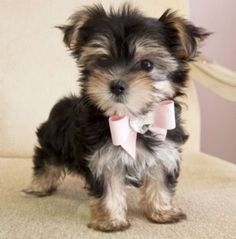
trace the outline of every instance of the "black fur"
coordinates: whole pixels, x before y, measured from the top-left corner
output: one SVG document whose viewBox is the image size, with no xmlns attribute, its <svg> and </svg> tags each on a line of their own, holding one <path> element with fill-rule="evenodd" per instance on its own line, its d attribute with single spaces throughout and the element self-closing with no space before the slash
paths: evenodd
<svg viewBox="0 0 236 239">
<path fill-rule="evenodd" d="M 69 172 L 82 175 L 86 180 L 89 189 L 94 196 L 100 197 L 104 191 L 103 178 L 94 178 L 92 173 L 89 168 L 87 158 L 104 145 L 107 141 L 111 141 L 110 128 L 109 130 L 108 119 L 103 113 L 85 97 L 70 96 L 62 99 L 54 106 L 47 121 L 40 126 L 37 132 L 38 139 L 40 146 L 35 148 L 34 163 L 34 171 L 36 175 L 43 173 L 46 165 L 66 166 L 66 167 Z M 181 144 L 185 142 L 187 137 L 179 121 L 177 121 L 177 126 L 174 130 L 168 131 L 167 138 Z M 158 144 L 154 137 L 144 137 L 146 136 L 138 133 L 138 140 L 142 141 L 142 142 L 149 151 Z M 150 136 L 152 134 L 149 130 L 146 134 Z"/>
<path fill-rule="evenodd" d="M 121 66 L 125 66 L 132 60 L 135 49 L 130 49 L 127 43 L 132 39 L 144 36 L 157 41 L 163 47 L 175 58 L 178 63 L 178 67 L 176 71 L 169 73 L 169 79 L 172 83 L 175 89 L 175 94 L 172 99 L 175 101 L 176 119 L 177 125 L 175 129 L 168 131 L 167 138 L 180 146 L 186 142 L 187 136 L 183 128 L 181 120 L 181 106 L 175 97 L 182 95 L 182 90 L 186 83 L 188 70 L 187 61 L 192 59 L 194 56 L 192 52 L 196 52 L 196 40 L 204 37 L 206 33 L 190 24 L 186 25 L 186 33 L 190 40 L 191 55 L 184 57 L 177 54 L 181 47 L 181 43 L 176 29 L 165 21 L 168 17 L 168 11 L 159 20 L 144 17 L 139 11 L 131 9 L 126 6 L 116 13 L 113 9 L 108 15 L 100 5 L 87 9 L 88 20 L 82 26 L 76 36 L 76 42 L 71 47 L 71 40 L 75 33 L 76 28 L 76 24 L 81 18 L 81 12 L 77 13 L 73 16 L 69 25 L 60 27 L 64 32 L 64 42 L 70 49 L 72 54 L 77 60 L 82 68 L 82 76 L 79 80 L 82 88 L 82 92 L 80 97 L 72 96 L 64 98 L 57 103 L 53 108 L 47 121 L 40 126 L 37 132 L 39 147 L 35 147 L 34 164 L 34 171 L 35 175 L 43 174 L 46 165 L 66 166 L 67 170 L 72 173 L 82 175 L 86 180 L 90 192 L 95 196 L 99 197 L 103 195 L 105 189 L 103 177 L 95 178 L 89 167 L 87 158 L 112 139 L 111 138 L 108 122 L 108 118 L 104 113 L 88 95 L 86 84 L 91 74 L 91 66 L 96 67 L 96 64 L 88 66 L 86 61 L 82 63 L 79 62 L 84 46 L 97 36 L 105 35 L 111 36 L 115 39 L 110 50 L 112 54 L 112 65 L 115 62 Z M 138 134 L 138 141 L 141 141 L 148 151 L 152 152 L 154 147 L 160 143 L 155 138 L 149 130 L 145 135 Z M 174 188 L 179 173 L 178 171 L 173 174 L 166 176 L 166 183 L 170 188 Z M 145 108 L 142 112 L 149 109 Z"/>
<path fill-rule="evenodd" d="M 88 167 L 88 162 L 86 158 L 97 150 L 109 140 L 110 140 L 110 135 L 107 118 L 93 105 L 84 97 L 78 98 L 80 97 L 70 96 L 72 97 L 64 98 L 57 103 L 53 108 L 47 121 L 41 125 L 37 132 L 40 148 L 37 147 L 35 151 L 34 162 L 36 172 L 44 169 L 45 164 L 50 164 L 60 166 L 66 166 L 69 172 L 82 175 L 85 178 L 89 188 L 93 194 L 98 196 L 103 193 L 103 178 L 95 179 Z"/>
</svg>

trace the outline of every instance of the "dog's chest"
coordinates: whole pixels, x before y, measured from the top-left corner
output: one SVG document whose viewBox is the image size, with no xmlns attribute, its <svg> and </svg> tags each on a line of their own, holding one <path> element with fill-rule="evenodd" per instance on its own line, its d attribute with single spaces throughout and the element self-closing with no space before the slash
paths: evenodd
<svg viewBox="0 0 236 239">
<path fill-rule="evenodd" d="M 110 140 L 99 149 L 93 153 L 89 159 L 89 166 L 91 170 L 96 176 L 100 176 L 109 170 L 110 171 L 115 174 L 118 172 L 124 172 L 122 173 L 126 178 L 127 182 L 131 182 L 133 184 L 138 184 L 142 181 L 143 177 L 147 171 L 151 168 L 156 166 L 164 168 L 169 172 L 174 172 L 178 168 L 178 164 L 180 157 L 178 150 L 173 142 L 168 141 L 160 142 L 156 142 L 152 135 L 138 135 L 137 139 L 136 152 L 136 157 L 132 158 L 122 147 L 113 145 L 112 141 Z"/>
</svg>

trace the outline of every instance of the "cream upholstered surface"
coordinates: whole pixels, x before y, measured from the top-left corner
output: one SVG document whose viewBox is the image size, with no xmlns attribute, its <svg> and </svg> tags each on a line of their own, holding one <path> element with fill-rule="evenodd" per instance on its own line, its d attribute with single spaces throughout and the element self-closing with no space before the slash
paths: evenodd
<svg viewBox="0 0 236 239">
<path fill-rule="evenodd" d="M 128 231 L 110 234 L 106 234 L 89 229 L 85 226 L 89 220 L 88 198 L 79 180 L 68 176 L 55 195 L 45 198 L 26 198 L 21 196 L 20 192 L 30 181 L 32 163 L 30 157 L 36 140 L 34 132 L 38 124 L 46 119 L 51 108 L 57 99 L 72 92 L 79 93 L 76 82 L 77 76 L 77 71 L 74 63 L 62 43 L 62 34 L 52 26 L 65 22 L 71 13 L 80 6 L 89 4 L 93 1 L 83 1 L 73 0 L 67 1 L 59 0 L 43 1 L 23 0 L 19 1 L 9 0 L 1 0 L 0 5 L 0 48 L 1 53 L 0 62 L 0 143 L 0 164 L 0 239 L 40 239 L 44 238 L 57 239 L 63 238 L 68 239 L 79 238 L 83 239 L 92 238 L 137 238 L 154 239 L 179 238 L 234 239 L 236 234 L 236 166 L 218 159 L 199 152 L 200 127 L 199 112 L 196 93 L 191 80 L 187 92 L 188 97 L 184 99 L 188 106 L 185 111 L 186 126 L 191 135 L 189 142 L 185 147 L 184 159 L 176 197 L 176 201 L 188 215 L 188 220 L 181 223 L 168 225 L 159 225 L 148 222 L 143 216 L 137 204 L 137 191 L 129 193 L 129 216 L 132 226 Z M 146 1 L 136 0 L 134 5 L 139 5 L 150 16 L 158 17 L 167 8 L 179 9 L 182 14 L 187 15 L 188 11 L 187 0 L 150 0 Z M 111 3 L 117 5 L 122 1 L 107 1 L 102 1 L 107 6 Z"/>
<path fill-rule="evenodd" d="M 35 133 L 36 127 L 43 121 L 47 119 L 49 111 L 58 99 L 71 93 L 78 93 L 77 78 L 77 70 L 74 61 L 69 55 L 62 41 L 62 35 L 60 31 L 54 27 L 55 25 L 64 24 L 69 16 L 80 7 L 99 2 L 95 0 L 72 0 L 68 1 L 58 0 L 45 1 L 23 0 L 19 1 L 11 0 L 6 1 L 0 1 L 0 50 L 1 54 L 0 61 L 0 139 L 0 156 L 17 156 L 24 157 L 32 155 L 33 146 L 36 142 Z M 133 5 L 138 6 L 146 13 L 150 16 L 158 17 L 168 8 L 178 9 L 182 15 L 187 15 L 188 11 L 187 0 L 150 0 L 146 1 L 138 0 L 134 0 Z M 101 2 L 107 9 L 109 5 L 119 6 L 124 0 L 115 1 L 102 0 Z"/>
<path fill-rule="evenodd" d="M 20 195 L 20 189 L 24 187 L 29 182 L 31 173 L 31 159 L 26 159 L 0 158 L 0 239 L 42 239 L 46 238 L 55 239 L 90 239 L 94 238 L 109 239 L 115 238 L 152 239 L 235 239 L 236 237 L 236 166 L 218 159 L 199 153 L 185 155 L 182 167 L 182 172 L 178 186 L 176 200 L 183 210 L 187 213 L 188 219 L 180 223 L 174 224 L 154 224 L 146 220 L 139 209 L 137 202 L 138 197 L 136 191 L 131 191 L 129 195 L 129 219 L 132 225 L 127 231 L 109 234 L 95 231 L 88 229 L 86 225 L 90 218 L 87 196 L 78 179 L 74 178 L 68 177 L 59 188 L 58 192 L 51 197 L 41 198 L 27 198 Z"/>
</svg>

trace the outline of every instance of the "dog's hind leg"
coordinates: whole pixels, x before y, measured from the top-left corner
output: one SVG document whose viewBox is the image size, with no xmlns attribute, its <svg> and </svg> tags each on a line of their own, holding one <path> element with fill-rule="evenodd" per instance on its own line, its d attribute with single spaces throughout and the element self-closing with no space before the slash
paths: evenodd
<svg viewBox="0 0 236 239">
<path fill-rule="evenodd" d="M 50 156 L 46 155 L 40 148 L 36 148 L 33 163 L 34 161 L 33 174 L 33 178 L 31 183 L 30 186 L 23 190 L 22 191 L 24 194 L 29 195 L 40 197 L 52 195 L 51 194 L 56 191 L 58 185 L 65 175 L 65 171 L 63 167 L 59 166 L 54 163 L 51 162 L 55 160 L 50 159 Z"/>
</svg>

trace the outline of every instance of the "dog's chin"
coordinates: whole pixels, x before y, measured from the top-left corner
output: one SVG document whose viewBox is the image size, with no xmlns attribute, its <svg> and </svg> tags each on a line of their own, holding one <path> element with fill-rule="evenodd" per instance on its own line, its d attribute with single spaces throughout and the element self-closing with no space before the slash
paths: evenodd
<svg viewBox="0 0 236 239">
<path fill-rule="evenodd" d="M 115 115 L 122 117 L 125 116 L 129 116 L 133 115 L 133 112 L 129 109 L 128 108 L 125 104 L 125 103 L 117 101 L 111 103 L 109 108 L 105 109 L 104 108 L 105 115 L 109 117 Z"/>
<path fill-rule="evenodd" d="M 115 115 L 122 117 L 126 116 L 131 117 L 136 117 L 144 114 L 147 113 L 150 108 L 154 102 L 150 100 L 148 101 L 138 101 L 137 97 L 122 96 L 106 95 L 101 95 L 94 97 L 94 95 L 92 95 L 91 99 L 98 108 L 102 111 L 105 116 L 109 117 Z"/>
<path fill-rule="evenodd" d="M 127 99 L 123 96 L 112 96 L 112 99 L 111 100 L 115 103 L 125 104 L 126 100 Z"/>
</svg>

